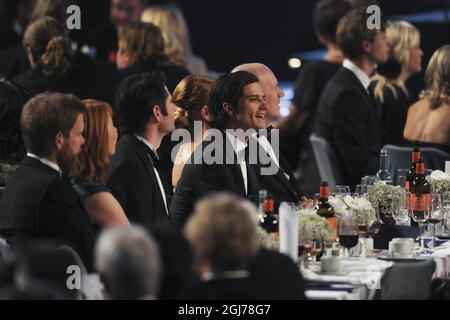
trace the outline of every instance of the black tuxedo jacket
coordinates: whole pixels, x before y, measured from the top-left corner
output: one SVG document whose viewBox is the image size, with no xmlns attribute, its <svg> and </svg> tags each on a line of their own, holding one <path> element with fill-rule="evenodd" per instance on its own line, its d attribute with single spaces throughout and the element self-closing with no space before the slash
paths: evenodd
<svg viewBox="0 0 450 320">
<path fill-rule="evenodd" d="M 274 162 L 273 165 L 274 173 L 268 172 L 268 169 L 271 168 L 271 164 L 266 162 L 270 157 L 268 152 L 261 146 L 257 150 L 260 156 L 257 158 L 258 162 L 256 165 L 256 174 L 258 178 L 260 188 L 265 189 L 273 195 L 277 208 L 278 208 L 281 202 L 292 202 L 296 203 L 301 193 L 297 182 L 295 176 L 286 159 L 278 151 L 278 159 L 279 167 Z M 269 135 L 267 140 L 271 141 L 271 136 Z M 257 151 L 250 148 L 252 152 Z"/>
<path fill-rule="evenodd" d="M 140 224 L 148 228 L 155 224 L 169 220 L 162 195 L 154 169 L 154 164 L 150 155 L 150 148 L 131 134 L 126 134 L 120 140 L 117 145 L 116 153 L 111 160 L 111 165 L 108 176 L 107 184 L 110 188 L 112 193 L 120 203 L 130 221 L 136 223 Z M 170 202 L 170 189 L 162 174 L 160 175 L 167 197 L 168 206 Z"/>
<path fill-rule="evenodd" d="M 259 183 L 256 175 L 255 166 L 247 163 L 247 172 L 248 192 L 246 192 L 245 185 L 240 166 L 237 161 L 235 152 L 231 143 L 225 133 L 221 131 L 221 157 L 217 156 L 220 163 L 215 162 L 211 164 L 206 163 L 203 155 L 209 153 L 215 140 L 214 138 L 206 138 L 198 148 L 194 152 L 190 159 L 190 163 L 185 164 L 182 175 L 178 183 L 171 205 L 171 213 L 174 222 L 181 225 L 185 223 L 193 211 L 195 203 L 201 198 L 209 194 L 221 192 L 228 192 L 250 200 L 256 204 L 258 201 Z M 203 159 L 200 164 L 195 164 L 195 159 Z"/>
<path fill-rule="evenodd" d="M 379 163 L 379 153 L 382 146 L 382 139 L 378 114 L 375 103 L 353 72 L 342 67 L 333 78 L 329 81 L 320 98 L 317 122 L 317 132 L 329 142 L 340 169 L 343 180 L 337 182 L 353 186 L 358 185 L 362 176 L 373 175 L 378 171 Z"/>
<path fill-rule="evenodd" d="M 0 233 L 13 247 L 22 243 L 38 238 L 42 238 L 71 246 L 77 251 L 87 268 L 91 271 L 93 249 L 95 242 L 95 235 L 90 221 L 77 194 L 73 189 L 69 179 L 64 175 L 60 178 L 58 172 L 35 159 L 30 157 L 25 157 L 1 198 L 0 205 Z"/>
</svg>

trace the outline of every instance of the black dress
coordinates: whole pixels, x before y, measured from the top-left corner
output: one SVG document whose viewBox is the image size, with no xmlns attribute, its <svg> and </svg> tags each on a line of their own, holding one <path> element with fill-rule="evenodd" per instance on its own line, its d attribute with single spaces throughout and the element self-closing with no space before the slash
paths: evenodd
<svg viewBox="0 0 450 320">
<path fill-rule="evenodd" d="M 93 195 L 98 193 L 105 192 L 111 193 L 110 189 L 103 183 L 99 181 L 91 181 L 86 179 L 82 177 L 72 177 L 71 180 L 72 185 L 74 189 L 78 194 L 82 200 L 83 200 Z"/>
<path fill-rule="evenodd" d="M 408 141 L 404 139 L 403 132 L 406 122 L 408 110 L 412 103 L 409 92 L 405 92 L 402 88 L 394 84 L 395 93 L 387 87 L 383 88 L 384 103 L 377 99 L 377 103 L 381 113 L 381 119 L 385 144 L 389 144 L 399 146 L 408 146 Z M 371 84 L 370 90 L 374 91 L 377 81 Z"/>
</svg>

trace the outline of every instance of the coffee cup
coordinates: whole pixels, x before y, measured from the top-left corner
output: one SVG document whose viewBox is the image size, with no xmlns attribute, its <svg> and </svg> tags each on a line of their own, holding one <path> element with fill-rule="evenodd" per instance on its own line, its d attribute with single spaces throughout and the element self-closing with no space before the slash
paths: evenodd
<svg viewBox="0 0 450 320">
<path fill-rule="evenodd" d="M 321 260 L 321 271 L 324 273 L 338 273 L 341 271 L 342 267 L 342 259 L 339 257 L 322 257 Z"/>
<path fill-rule="evenodd" d="M 389 251 L 392 256 L 396 257 L 405 257 L 409 256 L 413 253 L 414 247 L 414 240 L 410 238 L 397 238 L 392 240 L 389 244 Z"/>
</svg>

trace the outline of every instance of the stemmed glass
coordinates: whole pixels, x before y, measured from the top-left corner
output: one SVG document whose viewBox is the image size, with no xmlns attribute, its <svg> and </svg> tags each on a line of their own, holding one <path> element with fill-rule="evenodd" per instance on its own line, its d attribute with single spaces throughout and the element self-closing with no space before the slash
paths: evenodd
<svg viewBox="0 0 450 320">
<path fill-rule="evenodd" d="M 304 265 L 305 269 L 308 269 L 309 265 L 308 264 L 308 258 L 309 257 L 305 256 L 306 251 L 306 248 L 310 248 L 312 246 L 312 242 L 308 239 L 307 235 L 309 231 L 308 232 L 308 228 L 304 225 L 300 225 L 299 227 L 298 246 L 298 259 L 299 267 L 303 266 L 302 265 L 301 261 L 303 256 Z"/>
<path fill-rule="evenodd" d="M 409 208 L 410 214 L 412 218 L 415 222 L 419 224 L 419 230 L 420 245 L 419 252 L 424 252 L 424 236 L 423 238 L 424 230 L 424 226 L 427 222 L 429 213 L 430 213 L 429 206 L 426 195 L 424 195 L 418 198 L 415 195 L 411 194 L 409 202 Z"/>
<path fill-rule="evenodd" d="M 350 256 L 349 250 L 358 244 L 358 226 L 356 218 L 350 215 L 342 215 L 338 221 L 338 235 L 340 244 L 346 249 L 345 256 Z"/>
<path fill-rule="evenodd" d="M 380 231 L 382 223 L 382 219 L 381 221 L 378 205 L 375 209 L 374 207 L 375 212 L 375 216 L 374 219 L 370 225 L 369 224 L 367 230 L 366 234 L 366 237 L 371 238 L 375 236 Z"/>
<path fill-rule="evenodd" d="M 435 248 L 436 238 L 436 224 L 442 222 L 444 216 L 443 211 L 441 195 L 439 194 L 431 194 L 431 198 L 430 211 L 428 217 L 428 222 L 432 224 L 433 224 L 433 239 L 432 246 L 433 250 Z"/>
<path fill-rule="evenodd" d="M 392 198 L 391 207 L 392 216 L 396 222 L 397 225 L 407 225 L 410 220 L 408 201 L 410 197 L 410 193 L 406 192 L 405 192 L 398 195 L 396 195 Z"/>
</svg>

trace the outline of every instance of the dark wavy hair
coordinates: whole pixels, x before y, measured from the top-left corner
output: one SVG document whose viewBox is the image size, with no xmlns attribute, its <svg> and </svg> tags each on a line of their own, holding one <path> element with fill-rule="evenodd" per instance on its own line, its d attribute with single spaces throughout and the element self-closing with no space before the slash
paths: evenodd
<svg viewBox="0 0 450 320">
<path fill-rule="evenodd" d="M 20 117 L 23 106 L 31 97 L 31 93 L 11 82 L 5 81 L 0 81 L 0 159 L 13 163 L 19 162 L 25 156 L 25 150 L 20 130 Z"/>
<path fill-rule="evenodd" d="M 117 91 L 116 98 L 116 118 L 122 135 L 129 133 L 143 134 L 147 127 L 149 121 L 152 116 L 154 106 L 158 105 L 161 109 L 163 115 L 167 115 L 165 103 L 167 97 L 165 76 L 159 72 L 153 72 L 151 73 L 144 73 L 131 76 L 124 80 L 120 85 Z"/>
<path fill-rule="evenodd" d="M 316 35 L 320 36 L 333 43 L 336 43 L 336 32 L 337 26 L 341 18 L 352 9 L 352 5 L 348 2 L 343 0 L 322 0 L 317 3 L 314 12 L 314 27 Z"/>
<path fill-rule="evenodd" d="M 230 103 L 234 112 L 239 113 L 239 100 L 244 94 L 244 87 L 248 85 L 260 81 L 253 73 L 242 71 L 233 73 L 224 75 L 217 79 L 211 89 L 208 106 L 211 117 L 211 125 L 215 128 L 224 129 L 230 119 L 230 115 L 227 114 L 223 106 L 225 102 Z"/>
</svg>

